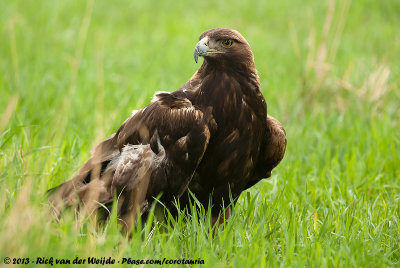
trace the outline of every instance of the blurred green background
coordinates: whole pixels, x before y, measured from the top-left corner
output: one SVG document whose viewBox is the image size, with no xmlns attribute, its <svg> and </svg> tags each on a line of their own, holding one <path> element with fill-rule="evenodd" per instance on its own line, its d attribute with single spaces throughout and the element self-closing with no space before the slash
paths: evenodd
<svg viewBox="0 0 400 268">
<path fill-rule="evenodd" d="M 0 1 L 0 221 L 0 264 L 5 256 L 23 257 L 52 256 L 115 256 L 142 258 L 203 258 L 207 267 L 268 265 L 347 266 L 370 266 L 395 265 L 399 263 L 400 217 L 400 104 L 400 0 L 263 1 L 67 1 L 6 1 Z M 217 27 L 236 28 L 249 42 L 253 51 L 269 113 L 281 121 L 287 131 L 288 145 L 285 159 L 273 173 L 272 178 L 261 182 L 243 194 L 235 208 L 235 215 L 212 237 L 203 215 L 199 215 L 200 221 L 185 219 L 166 232 L 157 228 L 143 242 L 140 230 L 128 241 L 112 222 L 103 229 L 94 230 L 87 226 L 76 230 L 73 218 L 56 223 L 48 220 L 43 203 L 45 190 L 68 179 L 90 155 L 90 148 L 115 131 L 133 110 L 147 105 L 156 90 L 175 90 L 188 80 L 200 65 L 194 63 L 193 50 L 202 31 Z"/>
</svg>

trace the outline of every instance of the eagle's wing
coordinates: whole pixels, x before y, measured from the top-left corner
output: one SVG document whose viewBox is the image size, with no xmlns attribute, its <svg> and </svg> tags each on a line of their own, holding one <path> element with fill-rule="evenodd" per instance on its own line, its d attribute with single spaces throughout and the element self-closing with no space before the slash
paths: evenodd
<svg viewBox="0 0 400 268">
<path fill-rule="evenodd" d="M 169 93 L 158 93 L 155 101 L 126 120 L 117 132 L 96 147 L 91 158 L 84 165 L 74 178 L 56 188 L 51 195 L 50 199 L 57 209 L 61 203 L 67 206 L 80 205 L 80 211 L 84 211 L 85 216 L 101 206 L 107 206 L 113 201 L 114 193 L 118 198 L 118 214 L 126 224 L 129 229 L 138 209 L 144 211 L 148 208 L 152 198 L 163 192 L 162 201 L 169 202 L 180 196 L 186 189 L 207 147 L 210 137 L 209 125 L 213 120 L 211 110 L 201 110 L 193 105 L 187 98 L 173 96 Z"/>
<path fill-rule="evenodd" d="M 256 168 L 256 174 L 258 178 L 267 178 L 271 176 L 272 169 L 276 167 L 283 158 L 285 152 L 287 140 L 285 131 L 280 122 L 271 116 L 267 115 L 266 123 L 267 129 L 260 149 L 260 153 L 258 161 Z"/>
</svg>

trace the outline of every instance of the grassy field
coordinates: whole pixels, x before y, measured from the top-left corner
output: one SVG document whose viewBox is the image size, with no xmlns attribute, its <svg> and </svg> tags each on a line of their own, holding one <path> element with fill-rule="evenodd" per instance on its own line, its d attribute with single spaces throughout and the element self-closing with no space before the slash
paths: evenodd
<svg viewBox="0 0 400 268">
<path fill-rule="evenodd" d="M 5 0 L 0 3 L 0 266 L 6 256 L 13 258 L 30 258 L 32 266 L 37 257 L 73 258 L 102 257 L 144 259 L 204 259 L 204 267 L 303 266 L 332 266 L 337 267 L 394 266 L 400 263 L 400 4 L 398 0 L 284 1 L 249 1 L 233 0 L 228 2 L 206 1 L 57 1 Z M 149 224 L 133 233 L 132 239 L 125 238 L 118 229 L 115 214 L 108 225 L 96 230 L 88 223 L 77 229 L 73 216 L 67 216 L 59 223 L 50 220 L 44 201 L 45 191 L 70 178 L 88 157 L 93 146 L 116 130 L 132 111 L 148 104 L 155 90 L 175 90 L 188 80 L 200 65 L 193 62 L 193 50 L 200 34 L 205 30 L 213 27 L 228 27 L 237 29 L 246 37 L 252 47 L 269 113 L 280 120 L 287 131 L 288 145 L 285 157 L 272 176 L 242 194 L 231 218 L 213 236 L 207 221 L 207 212 L 188 218 L 180 215 L 173 227 L 159 224 L 152 231 Z"/>
</svg>

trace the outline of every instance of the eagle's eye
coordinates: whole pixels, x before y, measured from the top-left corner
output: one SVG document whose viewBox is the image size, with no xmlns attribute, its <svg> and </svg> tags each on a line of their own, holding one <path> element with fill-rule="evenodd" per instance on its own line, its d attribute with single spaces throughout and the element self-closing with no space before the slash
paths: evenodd
<svg viewBox="0 0 400 268">
<path fill-rule="evenodd" d="M 232 42 L 233 44 L 232 40 L 226 39 L 228 40 L 222 40 L 221 42 L 224 47 L 228 47 L 232 46 Z"/>
</svg>

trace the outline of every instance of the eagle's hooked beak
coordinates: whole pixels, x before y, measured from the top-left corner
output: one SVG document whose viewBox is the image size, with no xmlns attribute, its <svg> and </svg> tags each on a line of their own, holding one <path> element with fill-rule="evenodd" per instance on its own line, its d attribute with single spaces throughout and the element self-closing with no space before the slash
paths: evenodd
<svg viewBox="0 0 400 268">
<path fill-rule="evenodd" d="M 207 56 L 210 49 L 208 46 L 208 37 L 204 37 L 199 41 L 195 47 L 194 53 L 194 57 L 196 64 L 198 61 L 198 57 L 201 56 Z"/>
</svg>

